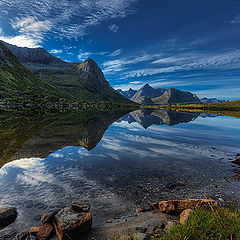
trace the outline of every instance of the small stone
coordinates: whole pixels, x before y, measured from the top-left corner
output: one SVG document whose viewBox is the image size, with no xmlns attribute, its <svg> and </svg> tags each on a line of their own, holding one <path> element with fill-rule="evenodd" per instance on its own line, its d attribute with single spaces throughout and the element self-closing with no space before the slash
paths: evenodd
<svg viewBox="0 0 240 240">
<path fill-rule="evenodd" d="M 89 211 L 91 207 L 91 205 L 85 200 L 78 200 L 73 202 L 72 202 L 71 206 L 70 206 L 73 211 L 80 212 L 89 212 Z"/>
<path fill-rule="evenodd" d="M 240 153 L 237 153 L 236 156 L 240 156 Z"/>
<path fill-rule="evenodd" d="M 5 227 L 15 221 L 15 220 L 17 216 L 17 212 L 16 208 L 12 207 L 7 208 L 1 209 L 0 210 L 0 227 Z"/>
<path fill-rule="evenodd" d="M 144 208 L 137 208 L 136 211 L 137 213 L 144 212 Z"/>
<path fill-rule="evenodd" d="M 176 224 L 172 221 L 168 221 L 166 227 L 164 229 L 165 232 L 169 232 L 169 230 Z"/>
<path fill-rule="evenodd" d="M 27 239 L 30 235 L 30 233 L 28 232 L 23 232 L 21 233 L 20 233 L 16 236 L 17 240 L 27 240 Z"/>
<path fill-rule="evenodd" d="M 54 217 L 58 212 L 58 210 L 55 211 L 47 213 L 44 213 L 41 218 L 41 221 L 44 223 L 48 223 L 52 224 L 53 222 Z"/>
<path fill-rule="evenodd" d="M 187 209 L 183 211 L 180 215 L 180 223 L 183 224 L 185 223 L 192 212 L 194 210 L 190 209 Z"/>
<path fill-rule="evenodd" d="M 41 215 L 36 215 L 34 218 L 35 221 L 39 221 L 41 219 Z"/>
<path fill-rule="evenodd" d="M 176 182 L 177 185 L 183 187 L 187 185 L 183 182 L 179 181 Z"/>
<path fill-rule="evenodd" d="M 110 220 L 106 220 L 106 223 L 112 223 L 112 221 Z"/>
<path fill-rule="evenodd" d="M 149 239 L 149 235 L 144 233 L 136 233 L 135 235 L 134 233 L 134 237 L 133 235 L 134 239 L 141 240 L 148 240 Z"/>
<path fill-rule="evenodd" d="M 240 165 L 240 158 L 236 158 L 236 160 L 232 161 L 233 164 Z"/>
<path fill-rule="evenodd" d="M 218 198 L 219 201 L 224 202 L 223 198 Z"/>
</svg>

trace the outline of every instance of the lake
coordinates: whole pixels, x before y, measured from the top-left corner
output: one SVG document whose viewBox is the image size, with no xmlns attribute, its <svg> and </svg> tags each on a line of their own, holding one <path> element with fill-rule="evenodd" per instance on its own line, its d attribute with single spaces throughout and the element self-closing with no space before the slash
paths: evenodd
<svg viewBox="0 0 240 240">
<path fill-rule="evenodd" d="M 232 163 L 240 149 L 240 119 L 209 114 L 186 113 L 173 111 L 140 109 L 130 113 L 126 110 L 114 110 L 106 112 L 81 111 L 57 113 L 33 113 L 14 115 L 2 114 L 0 126 L 0 208 L 15 206 L 18 211 L 18 217 L 14 223 L 0 231 L 0 236 L 7 234 L 29 230 L 29 228 L 40 223 L 40 215 L 45 212 L 64 207 L 76 199 L 87 199 L 91 204 L 95 227 L 103 224 L 107 219 L 123 217 L 134 212 L 137 207 L 149 205 L 147 203 L 171 199 L 182 199 L 198 197 L 209 197 L 220 202 L 239 199 L 240 189 L 239 185 L 240 173 L 238 166 Z"/>
</svg>

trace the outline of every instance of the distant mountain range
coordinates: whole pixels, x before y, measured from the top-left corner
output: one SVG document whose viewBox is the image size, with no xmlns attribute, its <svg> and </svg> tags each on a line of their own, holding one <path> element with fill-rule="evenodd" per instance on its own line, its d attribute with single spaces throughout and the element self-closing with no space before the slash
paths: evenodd
<svg viewBox="0 0 240 240">
<path fill-rule="evenodd" d="M 215 98 L 206 98 L 206 97 L 199 100 L 203 103 L 216 103 L 227 102 L 224 100 L 219 100 Z"/>
<path fill-rule="evenodd" d="M 0 41 L 0 76 L 1 98 L 17 96 L 26 97 L 27 93 L 32 95 L 36 94 L 40 94 L 44 97 L 54 96 L 72 100 L 75 101 L 104 101 L 118 103 L 123 103 L 132 104 L 132 102 L 120 94 L 110 86 L 103 73 L 94 60 L 90 59 L 90 58 L 83 62 L 68 63 L 52 55 L 42 48 L 25 48 L 19 47 Z"/>
<path fill-rule="evenodd" d="M 127 91 L 121 91 L 123 90 L 119 89 L 116 90 L 124 96 L 137 103 L 147 105 L 175 104 L 184 103 L 200 103 L 200 101 L 198 97 L 194 94 L 190 92 L 184 91 L 179 90 L 174 88 L 167 89 L 161 88 L 153 89 L 149 84 L 145 84 L 140 90 L 136 91 L 131 89 L 131 88 Z"/>
</svg>

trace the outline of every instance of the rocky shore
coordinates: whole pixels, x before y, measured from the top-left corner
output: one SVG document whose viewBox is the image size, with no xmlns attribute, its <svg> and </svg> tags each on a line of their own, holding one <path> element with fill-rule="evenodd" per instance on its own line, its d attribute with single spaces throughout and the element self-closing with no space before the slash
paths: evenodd
<svg viewBox="0 0 240 240">
<path fill-rule="evenodd" d="M 124 218 L 114 219 L 109 219 L 103 227 L 99 228 L 92 228 L 92 215 L 90 212 L 91 205 L 85 200 L 80 200 L 74 201 L 71 205 L 61 209 L 42 214 L 41 220 L 43 225 L 34 226 L 27 232 L 22 232 L 14 236 L 4 236 L 0 237 L 1 240 L 6 239 L 29 240 L 33 239 L 40 240 L 48 240 L 53 239 L 64 240 L 73 239 L 71 240 L 90 239 L 104 240 L 109 239 L 123 239 L 129 240 L 133 238 L 140 240 L 149 239 L 162 236 L 165 233 L 173 226 L 180 221 L 180 223 L 184 223 L 190 214 L 192 209 L 194 209 L 200 206 L 216 206 L 218 203 L 210 199 L 192 199 L 188 200 L 182 200 L 162 201 L 158 203 L 151 203 L 148 208 L 137 208 L 135 214 Z M 4 227 L 13 222 L 17 216 L 17 212 L 15 208 L 0 209 L 0 226 Z"/>
</svg>

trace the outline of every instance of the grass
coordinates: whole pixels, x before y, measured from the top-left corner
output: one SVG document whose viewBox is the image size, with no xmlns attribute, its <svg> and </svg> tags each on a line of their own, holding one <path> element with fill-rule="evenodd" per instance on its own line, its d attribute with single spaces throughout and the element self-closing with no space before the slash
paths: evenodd
<svg viewBox="0 0 240 240">
<path fill-rule="evenodd" d="M 160 238 L 155 238 L 155 240 L 172 240 L 170 239 L 179 240 L 225 240 L 240 240 L 240 212 L 236 206 L 220 206 L 213 208 L 201 208 L 197 209 L 192 213 L 184 224 L 178 224 L 171 228 L 169 232 Z"/>
<path fill-rule="evenodd" d="M 146 106 L 142 106 L 142 108 L 165 109 L 168 110 L 175 110 L 189 112 L 209 113 L 217 114 L 220 115 L 229 116 L 233 117 L 240 118 L 240 100 L 235 100 L 237 101 L 230 101 L 221 103 L 203 104 L 187 104 L 167 105 L 160 105 Z"/>
</svg>

